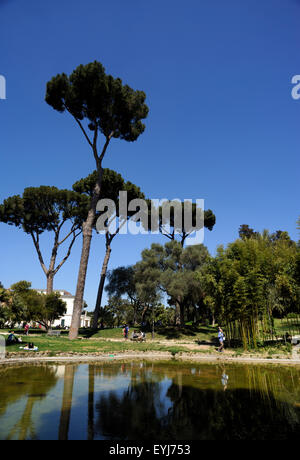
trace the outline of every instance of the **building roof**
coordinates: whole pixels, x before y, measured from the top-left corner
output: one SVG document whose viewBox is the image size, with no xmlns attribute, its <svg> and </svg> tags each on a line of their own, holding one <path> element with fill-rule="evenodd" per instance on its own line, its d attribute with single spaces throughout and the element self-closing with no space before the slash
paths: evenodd
<svg viewBox="0 0 300 460">
<path fill-rule="evenodd" d="M 65 290 L 61 289 L 56 289 L 52 292 L 56 292 L 59 293 L 62 297 L 66 297 L 73 298 L 75 297 L 69 292 Z M 38 291 L 42 293 L 46 293 L 48 291 L 45 289 L 36 289 L 34 290 Z"/>
</svg>

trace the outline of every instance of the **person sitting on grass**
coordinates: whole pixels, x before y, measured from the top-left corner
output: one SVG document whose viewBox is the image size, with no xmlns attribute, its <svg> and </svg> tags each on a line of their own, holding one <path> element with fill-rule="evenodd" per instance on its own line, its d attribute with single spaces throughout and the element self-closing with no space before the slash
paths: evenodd
<svg viewBox="0 0 300 460">
<path fill-rule="evenodd" d="M 15 335 L 14 331 L 10 331 L 10 332 L 7 339 L 7 345 L 12 345 L 17 343 L 21 343 L 22 341 L 22 339 L 21 338 L 17 338 Z"/>
<path fill-rule="evenodd" d="M 136 330 L 135 329 L 132 333 L 132 339 L 138 339 L 139 337 Z"/>
<path fill-rule="evenodd" d="M 141 330 L 140 333 L 138 337 L 138 340 L 141 341 L 145 340 L 145 335 Z"/>
<path fill-rule="evenodd" d="M 29 343 L 22 349 L 29 351 L 36 351 L 38 350 L 38 346 L 37 348 L 33 343 Z"/>
</svg>

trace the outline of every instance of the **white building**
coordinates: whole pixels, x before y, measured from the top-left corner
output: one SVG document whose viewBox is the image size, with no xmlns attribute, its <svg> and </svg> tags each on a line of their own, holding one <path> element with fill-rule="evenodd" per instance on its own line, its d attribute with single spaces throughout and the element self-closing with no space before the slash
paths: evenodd
<svg viewBox="0 0 300 460">
<path fill-rule="evenodd" d="M 73 295 L 68 292 L 63 290 L 55 290 L 60 294 L 60 298 L 66 303 L 66 314 L 53 322 L 52 327 L 70 327 L 72 318 L 74 302 L 75 298 Z M 87 311 L 83 310 L 81 316 L 80 327 L 90 327 L 91 322 L 91 318 L 87 315 Z M 46 294 L 47 290 L 37 290 L 37 292 Z"/>
</svg>

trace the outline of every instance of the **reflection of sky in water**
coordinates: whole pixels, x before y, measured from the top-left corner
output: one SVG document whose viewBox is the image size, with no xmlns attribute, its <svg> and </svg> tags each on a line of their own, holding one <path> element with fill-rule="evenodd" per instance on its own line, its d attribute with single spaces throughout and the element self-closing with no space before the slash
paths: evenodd
<svg viewBox="0 0 300 460">
<path fill-rule="evenodd" d="M 158 417 L 162 418 L 168 414 L 168 410 L 172 407 L 172 403 L 170 399 L 167 395 L 168 390 L 172 383 L 172 380 L 165 378 L 164 380 L 160 382 L 160 392 L 157 396 L 159 397 L 154 401 L 154 406 Z"/>
<path fill-rule="evenodd" d="M 145 382 L 152 382 L 156 385 L 153 394 L 153 406 L 157 418 L 163 420 L 172 412 L 174 401 L 170 396 L 170 388 L 175 386 L 197 388 L 202 390 L 214 389 L 227 395 L 228 389 L 232 387 L 236 389 L 258 389 L 265 395 L 276 392 L 278 398 L 287 401 L 293 408 L 298 406 L 300 398 L 300 374 L 299 369 L 289 369 L 269 368 L 264 370 L 259 368 L 226 366 L 226 370 L 218 365 L 187 365 L 175 367 L 160 364 L 152 366 L 141 363 L 129 363 L 125 364 L 112 362 L 111 366 L 98 364 L 93 366 L 86 364 L 68 366 L 68 370 L 73 369 L 74 373 L 74 382 L 71 400 L 68 439 L 87 439 L 88 435 L 89 400 L 89 370 L 93 370 L 94 380 L 94 392 L 93 399 L 94 421 L 96 417 L 96 406 L 101 397 L 108 398 L 113 394 L 120 402 L 130 388 L 142 386 Z M 5 377 L 9 372 L 13 373 L 13 369 L 8 369 L 6 374 L 0 374 L 0 439 L 16 439 L 24 437 L 28 439 L 58 439 L 64 391 L 68 382 L 72 381 L 73 373 L 65 378 L 65 365 L 48 365 L 55 372 L 50 384 L 43 389 L 44 382 L 39 380 L 43 375 L 36 367 L 32 386 L 30 390 L 19 384 L 20 374 L 15 382 L 11 379 L 10 383 L 16 395 L 2 412 L 1 403 L 5 405 Z M 222 387 L 227 385 L 230 380 L 230 385 L 225 393 Z M 97 439 L 106 439 L 103 435 L 97 433 Z"/>
</svg>

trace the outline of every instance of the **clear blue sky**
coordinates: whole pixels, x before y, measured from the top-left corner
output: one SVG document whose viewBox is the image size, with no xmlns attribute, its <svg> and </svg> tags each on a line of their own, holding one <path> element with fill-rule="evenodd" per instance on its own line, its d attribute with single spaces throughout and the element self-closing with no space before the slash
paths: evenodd
<svg viewBox="0 0 300 460">
<path fill-rule="evenodd" d="M 59 72 L 70 73 L 77 65 L 99 60 L 109 72 L 134 88 L 146 91 L 150 112 L 146 122 L 146 132 L 134 143 L 115 140 L 107 153 L 104 166 L 119 171 L 126 179 L 138 184 L 149 198 L 204 198 L 206 208 L 212 208 L 218 220 L 213 232 L 206 231 L 204 242 L 213 255 L 219 244 L 226 244 L 237 237 L 239 224 L 248 224 L 256 230 L 286 230 L 297 240 L 296 220 L 300 214 L 299 200 L 300 102 L 291 98 L 291 76 L 300 73 L 300 0 L 166 0 L 162 1 L 120 0 L 50 0 L 0 0 L 0 72 L 7 80 L 7 100 L 0 100 L 0 201 L 13 194 L 21 194 L 26 186 L 52 185 L 69 189 L 75 181 L 94 170 L 93 158 L 84 138 L 70 115 L 56 112 L 44 102 L 46 81 Z M 40 267 L 30 237 L 19 230 L 0 223 L 1 258 L 0 279 L 6 287 L 21 279 L 30 280 L 35 288 L 45 287 L 45 277 Z M 154 236 L 124 236 L 115 237 L 110 268 L 134 263 L 139 259 L 141 250 L 155 241 L 166 242 L 165 238 Z M 94 236 L 85 293 L 89 308 L 93 308 L 104 251 L 104 237 Z M 55 287 L 75 292 L 81 241 L 78 241 L 70 259 L 56 277 Z M 45 249 L 50 243 L 46 236 L 42 241 Z"/>
</svg>

